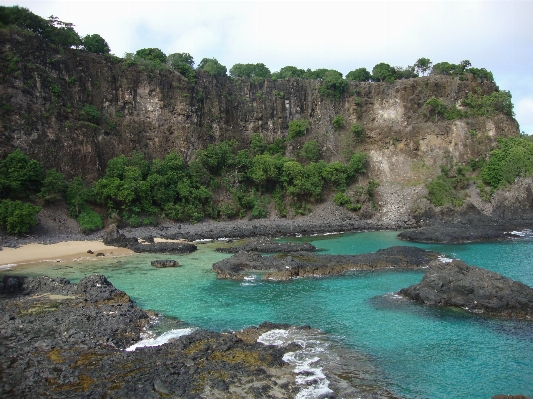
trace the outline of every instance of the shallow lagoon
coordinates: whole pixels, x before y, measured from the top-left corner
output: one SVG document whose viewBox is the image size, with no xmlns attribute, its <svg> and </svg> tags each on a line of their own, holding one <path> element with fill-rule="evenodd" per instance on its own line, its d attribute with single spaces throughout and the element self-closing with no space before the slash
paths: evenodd
<svg viewBox="0 0 533 399">
<path fill-rule="evenodd" d="M 211 269 L 211 263 L 228 256 L 212 251 L 217 244 L 201 244 L 198 251 L 187 256 L 151 255 L 136 255 L 118 259 L 66 264 L 60 263 L 49 266 L 27 267 L 10 271 L 9 274 L 43 274 L 66 277 L 73 281 L 92 273 L 104 273 L 114 285 L 128 293 L 142 307 L 184 320 L 188 325 L 217 330 L 237 329 L 267 321 L 316 327 L 327 333 L 336 346 L 347 347 L 367 354 L 390 390 L 407 398 L 489 398 L 497 393 L 533 395 L 533 323 L 506 321 L 479 318 L 456 311 L 443 311 L 413 304 L 394 295 L 399 289 L 420 281 L 423 272 L 407 271 L 360 272 L 341 277 L 294 280 L 290 282 L 229 281 L 216 279 Z M 416 245 L 458 258 L 472 265 L 480 266 L 533 286 L 533 239 L 523 238 L 504 242 L 456 245 Z M 394 245 L 415 245 L 396 240 L 396 232 L 370 232 L 319 237 L 304 237 L 297 239 L 311 242 L 326 253 L 354 254 L 374 251 Z M 157 269 L 150 266 L 150 261 L 156 258 L 177 258 L 183 267 L 168 269 Z"/>
</svg>

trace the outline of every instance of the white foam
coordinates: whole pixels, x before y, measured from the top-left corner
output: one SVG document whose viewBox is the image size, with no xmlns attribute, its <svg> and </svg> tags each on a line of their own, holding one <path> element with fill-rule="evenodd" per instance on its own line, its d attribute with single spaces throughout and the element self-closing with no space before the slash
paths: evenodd
<svg viewBox="0 0 533 399">
<path fill-rule="evenodd" d="M 443 255 L 441 255 L 437 258 L 443 263 L 449 263 L 453 261 L 453 259 L 452 258 L 448 258 Z"/>
<path fill-rule="evenodd" d="M 0 265 L 0 270 L 7 269 L 9 269 L 13 267 L 17 266 L 17 264 L 7 264 L 3 265 Z"/>
<path fill-rule="evenodd" d="M 326 351 L 327 344 L 321 341 L 312 339 L 303 332 L 298 330 L 291 330 L 277 329 L 266 332 L 258 338 L 258 342 L 268 345 L 273 345 L 283 347 L 292 342 L 298 343 L 303 349 L 293 352 L 288 352 L 283 356 L 283 360 L 294 366 L 294 370 L 297 384 L 303 386 L 296 396 L 297 399 L 316 399 L 325 398 L 334 392 L 329 387 L 329 382 L 321 366 L 321 359 L 318 355 Z"/>
<path fill-rule="evenodd" d="M 182 336 L 191 334 L 197 328 L 187 328 L 183 329 L 175 329 L 168 331 L 157 337 L 150 338 L 144 339 L 125 349 L 127 351 L 135 351 L 135 349 L 143 347 L 150 347 L 163 345 L 172 339 L 178 338 Z"/>
</svg>

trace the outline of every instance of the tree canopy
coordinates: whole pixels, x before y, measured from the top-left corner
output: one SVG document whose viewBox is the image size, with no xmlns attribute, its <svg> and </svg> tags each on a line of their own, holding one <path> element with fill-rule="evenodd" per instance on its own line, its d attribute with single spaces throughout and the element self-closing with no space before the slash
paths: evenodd
<svg viewBox="0 0 533 399">
<path fill-rule="evenodd" d="M 238 63 L 231 68 L 229 72 L 231 77 L 250 78 L 254 77 L 261 78 L 269 78 L 271 75 L 270 70 L 263 63 L 249 64 L 242 64 Z"/>
<path fill-rule="evenodd" d="M 82 43 L 83 49 L 89 52 L 100 54 L 110 54 L 110 48 L 108 44 L 100 35 L 96 34 L 91 35 L 87 35 L 82 39 Z"/>
<path fill-rule="evenodd" d="M 204 70 L 209 73 L 213 76 L 227 76 L 227 69 L 225 65 L 220 64 L 218 60 L 214 58 L 203 58 L 199 64 L 198 69 Z"/>
</svg>

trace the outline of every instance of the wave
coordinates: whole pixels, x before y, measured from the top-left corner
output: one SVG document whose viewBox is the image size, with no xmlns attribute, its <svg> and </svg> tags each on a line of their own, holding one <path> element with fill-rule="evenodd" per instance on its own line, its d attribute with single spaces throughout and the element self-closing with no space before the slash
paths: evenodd
<svg viewBox="0 0 533 399">
<path fill-rule="evenodd" d="M 179 337 L 191 334 L 197 328 L 185 328 L 183 329 L 174 329 L 166 332 L 159 336 L 151 338 L 144 339 L 125 349 L 127 351 L 135 351 L 135 349 L 143 347 L 148 347 L 159 346 L 164 344 L 173 339 L 179 338 Z"/>
</svg>

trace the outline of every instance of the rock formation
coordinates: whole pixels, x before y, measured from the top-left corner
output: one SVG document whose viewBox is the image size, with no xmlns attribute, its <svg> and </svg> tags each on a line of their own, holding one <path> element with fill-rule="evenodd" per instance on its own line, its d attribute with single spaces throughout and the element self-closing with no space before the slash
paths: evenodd
<svg viewBox="0 0 533 399">
<path fill-rule="evenodd" d="M 443 263 L 439 261 L 433 262 L 420 283 L 401 290 L 399 294 L 424 304 L 440 306 L 458 307 L 472 313 L 477 313 L 505 317 L 533 319 L 533 289 L 520 282 L 514 281 L 494 272 L 468 265 L 458 260 Z"/>
</svg>

